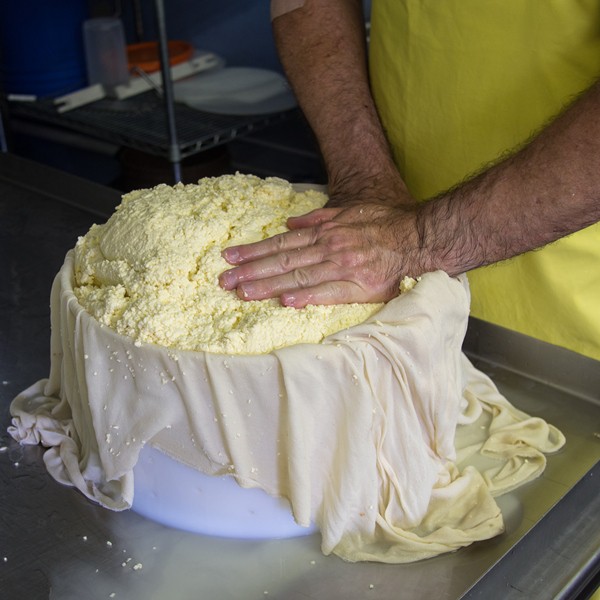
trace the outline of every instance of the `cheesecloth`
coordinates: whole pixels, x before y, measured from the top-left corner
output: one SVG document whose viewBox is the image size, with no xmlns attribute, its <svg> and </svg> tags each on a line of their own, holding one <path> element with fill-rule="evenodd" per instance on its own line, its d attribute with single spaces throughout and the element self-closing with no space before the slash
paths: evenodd
<svg viewBox="0 0 600 600">
<path fill-rule="evenodd" d="M 493 497 L 541 475 L 546 463 L 544 454 L 560 449 L 565 437 L 554 427 L 511 406 L 488 377 L 473 367 L 461 350 L 469 313 L 469 292 L 466 277 L 450 278 L 444 272 L 426 273 L 413 289 L 393 300 L 365 322 L 325 338 L 321 344 L 301 344 L 254 356 L 234 356 L 173 350 L 151 345 L 135 346 L 132 341 L 99 324 L 79 304 L 73 293 L 73 254 L 71 250 L 54 282 L 51 294 L 51 367 L 49 377 L 36 383 L 13 399 L 11 436 L 22 443 L 48 446 L 43 458 L 49 472 L 59 482 L 76 487 L 89 498 L 114 511 L 130 508 L 133 497 L 133 469 L 143 444 L 151 444 L 178 461 L 211 475 L 231 474 L 242 487 L 257 487 L 288 500 L 299 525 L 318 524 L 322 537 L 322 550 L 350 561 L 410 562 L 447 552 L 502 532 L 502 514 Z"/>
</svg>

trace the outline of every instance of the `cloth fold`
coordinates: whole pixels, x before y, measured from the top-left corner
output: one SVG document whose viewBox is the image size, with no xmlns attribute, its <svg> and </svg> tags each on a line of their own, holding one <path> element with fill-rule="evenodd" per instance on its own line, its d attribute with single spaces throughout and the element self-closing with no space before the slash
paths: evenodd
<svg viewBox="0 0 600 600">
<path fill-rule="evenodd" d="M 542 474 L 546 453 L 560 449 L 565 439 L 555 427 L 515 409 L 498 391 L 490 379 L 474 367 L 460 350 L 468 321 L 469 293 L 466 277 L 451 278 L 442 272 L 426 274 L 412 290 L 391 301 L 368 321 L 325 338 L 321 344 L 299 344 L 263 355 L 235 356 L 173 350 L 149 345 L 138 346 L 97 322 L 81 308 L 73 294 L 73 252 L 69 252 L 51 292 L 52 333 L 50 377 L 33 385 L 13 399 L 11 435 L 22 443 L 46 445 L 45 462 L 50 473 L 62 483 L 76 487 L 89 498 L 112 510 L 128 509 L 133 501 L 133 470 L 142 446 L 148 442 L 173 458 L 210 475 L 231 474 L 242 487 L 258 487 L 289 500 L 295 519 L 302 525 L 316 523 L 321 531 L 323 553 L 334 553 L 349 561 L 409 562 L 450 551 L 502 532 L 502 515 L 493 497 Z M 472 465 L 482 460 L 488 463 L 481 469 Z"/>
</svg>

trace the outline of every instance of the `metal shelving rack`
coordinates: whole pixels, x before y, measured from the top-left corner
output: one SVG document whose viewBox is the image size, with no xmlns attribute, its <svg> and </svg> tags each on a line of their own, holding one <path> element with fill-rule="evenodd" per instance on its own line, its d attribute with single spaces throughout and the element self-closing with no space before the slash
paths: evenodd
<svg viewBox="0 0 600 600">
<path fill-rule="evenodd" d="M 131 148 L 167 159 L 173 165 L 173 178 L 175 182 L 181 181 L 181 159 L 228 142 L 240 136 L 249 134 L 288 117 L 295 109 L 283 112 L 249 116 L 223 115 L 204 112 L 175 102 L 169 61 L 163 0 L 155 0 L 155 8 L 163 85 L 161 97 L 154 90 L 123 100 L 106 98 L 64 113 L 58 112 L 52 99 L 44 99 L 33 102 L 11 102 L 9 113 L 11 118 L 51 125 L 66 129 L 117 145 Z"/>
<path fill-rule="evenodd" d="M 233 116 L 208 113 L 177 103 L 172 104 L 175 135 L 172 139 L 165 117 L 163 102 L 153 91 L 123 100 L 103 99 L 62 114 L 57 112 L 52 100 L 39 100 L 35 102 L 12 102 L 10 109 L 10 117 L 35 121 L 67 128 L 108 142 L 133 148 L 177 162 L 183 158 L 224 143 L 286 118 L 288 113 L 278 113 L 255 116 Z M 173 151 L 172 145 L 177 146 L 177 152 Z"/>
</svg>

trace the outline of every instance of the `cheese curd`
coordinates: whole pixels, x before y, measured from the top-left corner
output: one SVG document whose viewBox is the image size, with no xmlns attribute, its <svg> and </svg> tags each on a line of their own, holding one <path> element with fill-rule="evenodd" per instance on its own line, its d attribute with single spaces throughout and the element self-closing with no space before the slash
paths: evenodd
<svg viewBox="0 0 600 600">
<path fill-rule="evenodd" d="M 105 224 L 93 226 L 86 235 L 78 240 L 75 249 L 75 295 L 82 306 L 101 323 L 134 340 L 136 344 L 149 343 L 177 349 L 233 354 L 259 354 L 299 343 L 318 343 L 326 336 L 362 322 L 378 310 L 381 304 L 359 304 L 324 306 L 309 306 L 300 310 L 280 305 L 279 300 L 243 301 L 232 291 L 223 290 L 218 284 L 218 275 L 231 266 L 221 257 L 222 250 L 228 246 L 258 241 L 286 231 L 286 218 L 322 207 L 327 199 L 326 194 L 313 190 L 296 192 L 290 183 L 278 178 L 261 178 L 250 175 L 235 174 L 203 179 L 196 184 L 168 186 L 163 184 L 152 189 L 138 190 L 125 195 L 120 206 Z"/>
</svg>

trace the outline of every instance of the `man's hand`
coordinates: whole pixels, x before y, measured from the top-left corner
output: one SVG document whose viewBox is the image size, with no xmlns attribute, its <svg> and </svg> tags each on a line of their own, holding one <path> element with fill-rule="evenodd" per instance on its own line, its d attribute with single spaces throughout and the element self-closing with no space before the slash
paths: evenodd
<svg viewBox="0 0 600 600">
<path fill-rule="evenodd" d="M 389 300 L 397 295 L 400 281 L 405 275 L 419 275 L 427 269 L 427 265 L 421 263 L 421 252 L 416 223 L 417 209 L 413 208 L 369 203 L 345 208 L 323 208 L 288 220 L 289 231 L 257 243 L 227 248 L 223 253 L 224 258 L 236 267 L 223 273 L 220 278 L 221 287 L 228 290 L 236 289 L 241 299 L 252 300 L 279 297 L 283 305 L 298 308 L 311 304 L 330 304 L 360 302 L 380 302 Z M 403 265 L 410 265 L 413 270 L 416 264 L 418 272 L 406 272 Z"/>
</svg>

